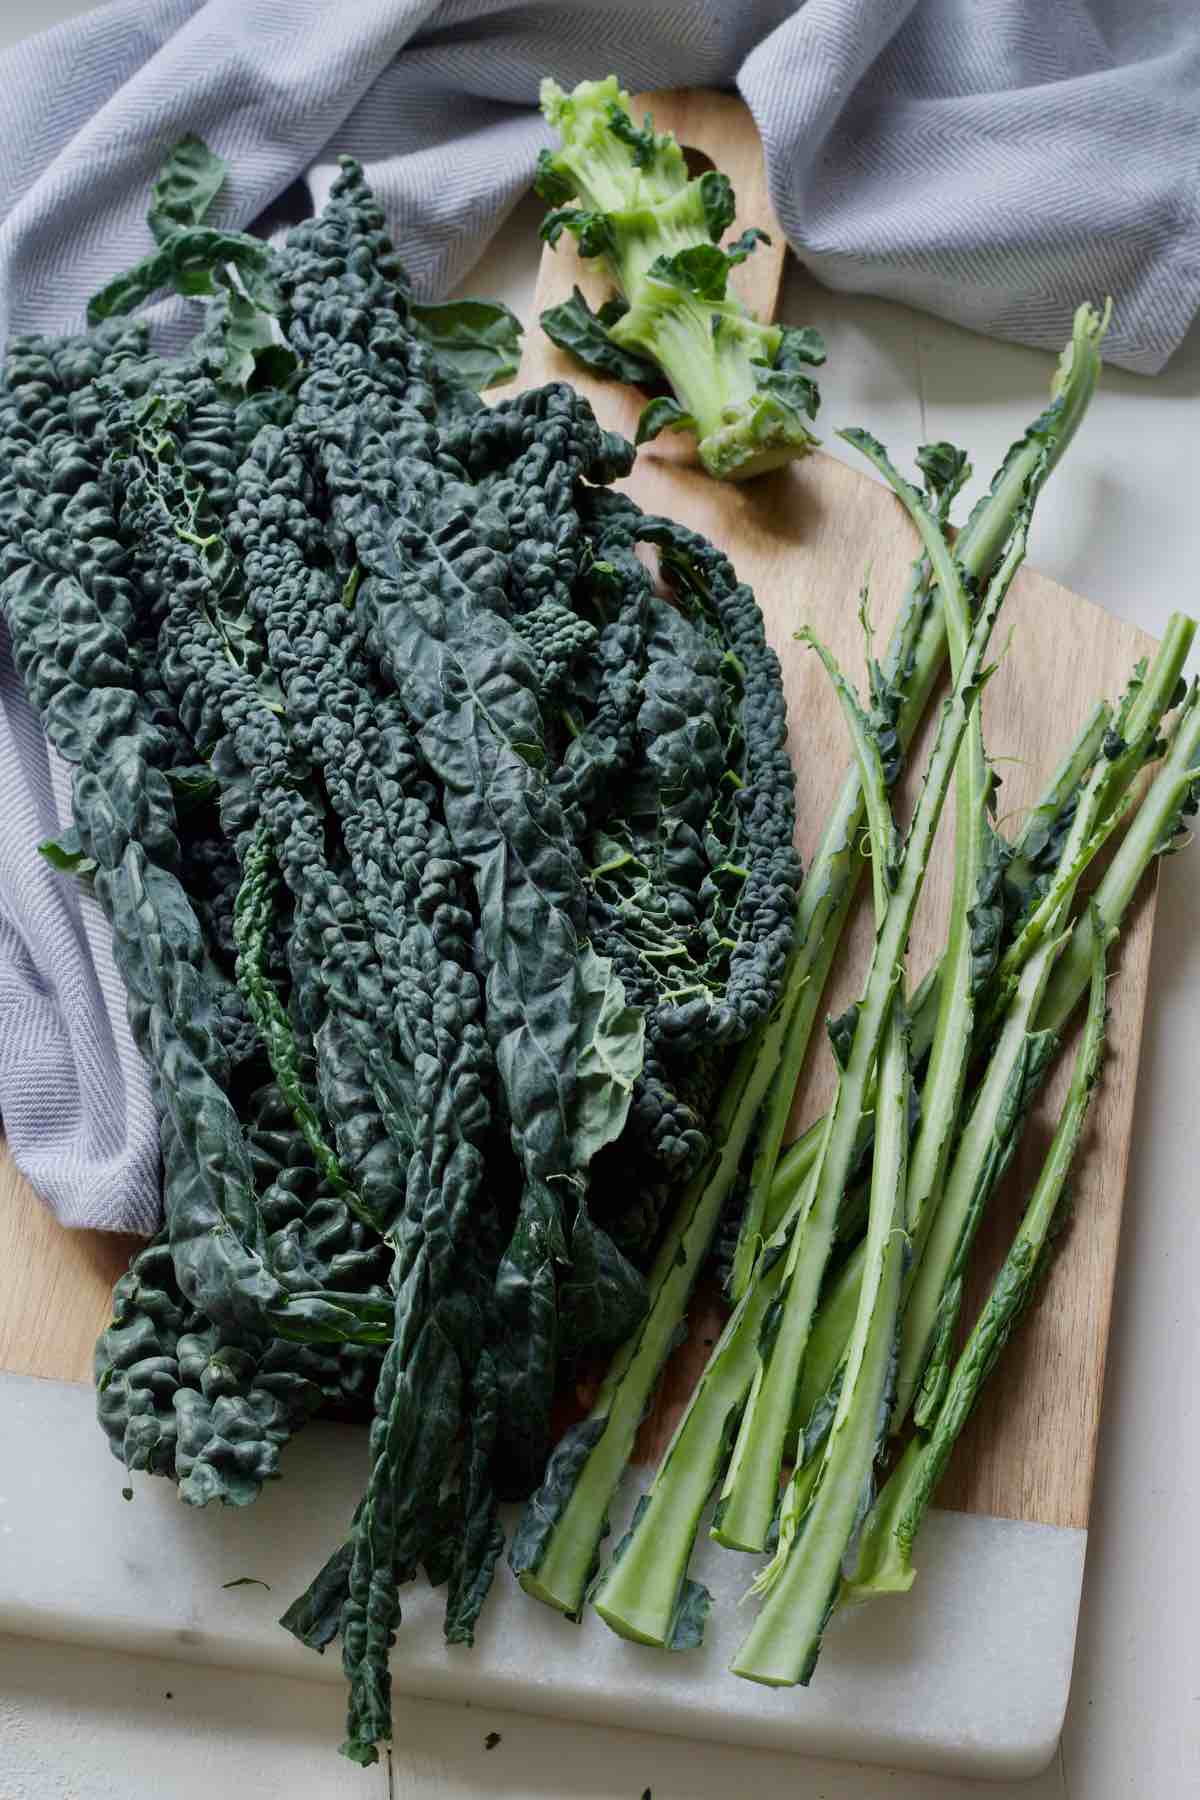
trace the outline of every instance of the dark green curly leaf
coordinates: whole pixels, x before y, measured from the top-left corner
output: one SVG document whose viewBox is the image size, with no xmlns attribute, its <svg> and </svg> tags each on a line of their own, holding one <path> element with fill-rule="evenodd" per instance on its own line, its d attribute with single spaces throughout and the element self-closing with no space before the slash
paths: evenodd
<svg viewBox="0 0 1200 1800">
<path fill-rule="evenodd" d="M 780 344 L 772 361 L 755 361 L 756 384 L 761 390 L 770 393 L 799 414 L 810 419 L 814 418 L 819 408 L 820 399 L 818 386 L 805 371 L 824 362 L 825 348 L 820 333 L 812 328 L 789 328 L 784 330 Z"/>
<path fill-rule="evenodd" d="M 925 477 L 927 491 L 935 502 L 945 505 L 956 496 L 971 472 L 967 453 L 944 439 L 918 447 L 916 462 Z"/>
<path fill-rule="evenodd" d="M 173 264 L 171 251 L 164 246 L 153 252 L 129 269 L 111 280 L 88 301 L 87 322 L 93 326 L 111 317 L 133 311 L 171 283 Z"/>
<path fill-rule="evenodd" d="M 235 268 L 247 298 L 271 314 L 279 310 L 279 297 L 274 278 L 274 256 L 268 244 L 248 234 L 195 225 L 174 231 L 161 242 L 157 249 L 129 270 L 114 278 L 89 301 L 87 312 L 88 323 L 94 325 L 113 316 L 130 312 L 167 286 L 190 297 L 208 297 L 216 292 L 215 275 L 227 266 Z"/>
<path fill-rule="evenodd" d="M 824 364 L 826 357 L 826 346 L 822 334 L 814 327 L 784 327 L 780 344 L 775 361 L 777 367 L 787 367 L 803 365 L 818 367 Z"/>
<path fill-rule="evenodd" d="M 650 401 L 640 414 L 635 435 L 635 444 L 640 445 L 651 440 L 664 430 L 695 429 L 695 419 L 672 396 L 660 396 Z"/>
<path fill-rule="evenodd" d="M 566 206 L 553 209 L 543 221 L 540 228 L 540 238 L 553 249 L 558 243 L 565 229 L 575 236 L 579 254 L 587 258 L 614 253 L 616 246 L 611 220 L 607 214 L 576 207 Z"/>
<path fill-rule="evenodd" d="M 514 376 L 519 368 L 522 327 L 515 314 L 503 303 L 469 299 L 434 304 L 410 302 L 410 315 L 415 330 L 430 343 L 447 373 L 477 393 Z"/>
<path fill-rule="evenodd" d="M 525 1505 L 510 1543 L 507 1560 L 515 1575 L 535 1574 L 556 1526 L 575 1489 L 580 1474 L 607 1427 L 607 1419 L 586 1419 L 568 1429 L 548 1459 L 540 1485 Z"/>
<path fill-rule="evenodd" d="M 607 108 L 607 128 L 628 148 L 635 167 L 645 170 L 653 164 L 657 147 L 657 141 L 651 116 L 645 115 L 643 128 L 639 130 L 634 126 L 631 117 L 618 102 L 610 102 Z"/>
<path fill-rule="evenodd" d="M 72 826 L 63 832 L 58 839 L 47 839 L 38 844 L 38 853 L 58 872 L 88 880 L 96 873 L 97 862 L 85 853 L 81 845 L 77 830 Z"/>
<path fill-rule="evenodd" d="M 577 186 L 573 175 L 547 147 L 539 150 L 533 186 L 536 193 L 550 207 L 561 207 L 570 202 L 577 192 Z"/>
<path fill-rule="evenodd" d="M 605 327 L 615 319 L 606 319 L 591 310 L 579 289 L 575 287 L 570 299 L 541 313 L 541 326 L 553 343 L 575 357 L 594 373 L 606 379 L 614 379 L 652 391 L 663 386 L 662 374 L 652 361 L 613 342 Z M 622 306 L 617 312 L 617 318 L 627 309 Z"/>
<path fill-rule="evenodd" d="M 579 1021 L 575 1087 L 568 1124 L 572 1167 L 584 1171 L 602 1148 L 616 1139 L 624 1128 L 635 1081 L 643 1068 L 646 1022 L 640 1010 L 626 1003 L 625 989 L 610 960 L 599 957 L 589 944 L 581 950 L 579 960 Z"/>
<path fill-rule="evenodd" d="M 278 1622 L 307 1647 L 322 1653 L 337 1634 L 346 1597 L 354 1546 L 351 1538 L 335 1551 L 306 1590 L 286 1610 Z M 356 1525 L 362 1506 L 355 1513 Z"/>
<path fill-rule="evenodd" d="M 188 134 L 172 149 L 154 186 L 147 222 L 155 239 L 162 244 L 177 228 L 200 225 L 229 174 L 228 164 L 193 134 Z"/>
<path fill-rule="evenodd" d="M 843 1013 L 827 1020 L 827 1030 L 831 1046 L 839 1068 L 845 1070 L 848 1062 L 858 1021 L 860 1007 L 858 1002 L 853 1002 Z"/>
<path fill-rule="evenodd" d="M 223 351 L 222 382 L 231 389 L 247 389 L 253 381 L 261 359 L 273 348 L 284 356 L 288 354 L 275 342 L 270 315 L 230 284 L 227 290 L 227 314 L 221 337 Z"/>
<path fill-rule="evenodd" d="M 700 176 L 698 186 L 704 220 L 709 236 L 713 243 L 717 243 L 732 224 L 735 216 L 735 201 L 732 186 L 727 176 L 716 170 L 709 170 Z"/>
<path fill-rule="evenodd" d="M 568 1350 L 616 1346 L 630 1336 L 644 1317 L 648 1301 L 646 1282 L 603 1230 L 595 1224 L 581 1200 L 570 1236 L 570 1272 L 563 1277 L 559 1287 L 559 1312 L 563 1346 Z"/>
<path fill-rule="evenodd" d="M 705 1626 L 712 1607 L 712 1593 L 701 1583 L 685 1576 L 672 1618 L 665 1648 L 673 1652 L 699 1648 L 703 1642 Z"/>
<path fill-rule="evenodd" d="M 654 259 L 647 272 L 650 279 L 675 286 L 701 300 L 720 302 L 725 298 L 731 261 L 729 254 L 717 244 L 701 243 L 669 255 L 663 254 Z"/>
</svg>

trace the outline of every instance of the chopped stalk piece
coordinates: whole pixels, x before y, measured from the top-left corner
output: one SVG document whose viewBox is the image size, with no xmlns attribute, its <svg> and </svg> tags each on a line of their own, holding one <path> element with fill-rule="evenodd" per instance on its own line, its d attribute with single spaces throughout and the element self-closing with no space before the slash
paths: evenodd
<svg viewBox="0 0 1200 1800">
<path fill-rule="evenodd" d="M 639 443 L 666 429 L 693 429 L 701 463 L 715 477 L 743 480 L 804 455 L 817 441 L 809 428 L 820 399 L 810 371 L 824 361 L 824 346 L 817 332 L 762 323 L 728 291 L 728 275 L 767 235 L 753 227 L 724 248 L 719 241 L 734 220 L 734 198 L 727 177 L 713 169 L 692 181 L 674 135 L 655 133 L 649 116 L 639 131 L 630 119 L 628 96 L 611 77 L 579 83 L 569 95 L 550 79 L 541 88 L 542 112 L 561 135 L 560 148 L 540 158 L 536 186 L 552 209 L 542 226 L 542 237 L 554 246 L 565 229 L 575 235 L 581 256 L 602 256 L 619 287 L 619 299 L 593 314 L 577 289 L 571 301 L 542 315 L 547 334 L 602 376 L 645 381 L 661 370 L 673 392 L 650 400 L 638 424 Z"/>
</svg>

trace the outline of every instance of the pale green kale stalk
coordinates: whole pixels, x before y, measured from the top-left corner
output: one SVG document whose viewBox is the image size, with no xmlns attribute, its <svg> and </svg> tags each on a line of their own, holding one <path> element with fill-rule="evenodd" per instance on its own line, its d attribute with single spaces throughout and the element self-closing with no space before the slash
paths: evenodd
<svg viewBox="0 0 1200 1800">
<path fill-rule="evenodd" d="M 613 77 L 581 83 L 568 95 L 551 79 L 541 84 L 542 111 L 561 136 L 561 147 L 540 157 L 536 189 L 551 207 L 541 233 L 552 247 L 566 230 L 574 234 L 581 256 L 603 258 L 619 292 L 595 314 L 580 294 L 541 315 L 546 334 L 597 373 L 641 386 L 653 394 L 638 423 L 639 444 L 669 428 L 695 431 L 701 465 L 717 478 L 742 480 L 805 455 L 816 441 L 808 427 L 820 400 L 810 370 L 824 361 L 824 346 L 818 332 L 762 323 L 728 292 L 729 272 L 748 257 L 767 234 L 753 227 L 725 247 L 719 241 L 734 221 L 734 197 L 728 177 L 713 169 L 692 180 L 674 135 L 656 133 L 649 116 L 638 130 L 629 115 L 629 97 Z"/>
</svg>

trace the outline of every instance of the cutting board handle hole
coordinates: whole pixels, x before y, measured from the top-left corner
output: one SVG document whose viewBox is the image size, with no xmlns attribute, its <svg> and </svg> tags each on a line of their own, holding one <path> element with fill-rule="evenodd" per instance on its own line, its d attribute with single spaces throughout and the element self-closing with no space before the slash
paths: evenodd
<svg viewBox="0 0 1200 1800">
<path fill-rule="evenodd" d="M 716 168 L 714 161 L 703 151 L 694 146 L 685 144 L 681 147 L 689 177 L 696 179 L 705 173 L 712 171 Z"/>
</svg>

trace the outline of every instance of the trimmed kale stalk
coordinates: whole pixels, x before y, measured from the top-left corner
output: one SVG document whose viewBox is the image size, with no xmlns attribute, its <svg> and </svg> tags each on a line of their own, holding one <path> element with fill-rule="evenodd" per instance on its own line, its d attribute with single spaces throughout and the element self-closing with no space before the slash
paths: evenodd
<svg viewBox="0 0 1200 1800">
<path fill-rule="evenodd" d="M 862 865 L 861 829 L 865 801 L 856 764 L 837 798 L 801 890 L 796 916 L 796 939 L 784 983 L 789 1007 L 787 1035 L 758 1128 L 755 1154 L 743 1203 L 729 1277 L 729 1290 L 735 1301 L 744 1295 L 762 1243 L 778 1223 L 779 1209 L 773 1206 L 771 1192 L 799 1074 Z M 889 751 L 883 768 L 889 789 L 900 778 L 904 750 L 929 699 L 929 685 L 916 692 L 917 652 L 933 609 L 928 564 L 924 557 L 914 564 L 909 586 L 883 668 L 869 657 L 873 727 Z M 971 471 L 963 454 L 944 444 L 927 447 L 920 453 L 938 518 L 945 521 L 954 497 Z"/>
<path fill-rule="evenodd" d="M 1090 937 L 1091 973 L 1089 1006 L 1069 1092 L 1045 1161 L 1008 1254 L 950 1376 L 945 1394 L 928 1433 L 914 1435 L 867 1517 L 858 1542 L 854 1563 L 841 1589 L 841 1600 L 857 1600 L 888 1592 L 906 1591 L 913 1583 L 912 1545 L 956 1443 L 987 1379 L 1051 1261 L 1069 1178 L 1091 1096 L 1099 1079 L 1106 1023 L 1106 931 L 1094 917 Z"/>
<path fill-rule="evenodd" d="M 878 1108 L 864 1277 L 837 1402 L 820 1457 L 805 1442 L 806 1462 L 791 1481 L 781 1509 L 777 1555 L 753 1583 L 753 1592 L 768 1595 L 762 1612 L 731 1665 L 734 1673 L 775 1686 L 810 1680 L 825 1627 L 835 1603 L 844 1555 L 871 1501 L 873 1466 L 887 1432 L 905 1251 L 904 1214 L 910 1070 L 899 993 L 892 1004 L 898 1019 L 889 1025 L 881 1051 Z"/>
<path fill-rule="evenodd" d="M 1175 853 L 1182 845 L 1200 802 L 1200 683 L 1193 683 L 1178 710 L 1165 757 L 1093 895 L 1093 907 L 1078 923 L 1050 978 L 1037 1023 L 1041 1029 L 1060 1031 L 1086 987 L 1089 978 L 1093 945 L 1098 930 L 1112 937 L 1117 933 L 1145 872 L 1157 857 Z"/>
<path fill-rule="evenodd" d="M 1106 707 L 1096 709 L 1014 844 L 1007 876 L 1022 910 L 1014 938 L 982 998 L 984 1009 L 975 1044 L 976 1053 L 1002 1019 L 1004 1024 L 955 1152 L 942 1203 L 949 1209 L 944 1224 L 938 1207 L 913 1224 L 913 1253 L 905 1288 L 905 1319 L 894 1428 L 902 1425 L 935 1338 L 941 1350 L 936 1366 L 943 1373 L 962 1283 L 946 1274 L 964 1263 L 984 1203 L 1001 1175 L 1065 1014 L 1047 1022 L 1041 999 L 1063 941 L 1062 926 L 1079 879 L 1126 811 L 1131 783 L 1150 756 L 1157 753 L 1163 713 L 1177 696 L 1180 673 L 1194 636 L 1195 622 L 1176 614 L 1148 673 L 1139 669 L 1115 715 Z M 802 1422 L 817 1414 L 837 1377 L 854 1313 L 863 1253 L 861 1245 L 852 1250 L 823 1298 L 814 1323 L 796 1397 L 795 1418 Z M 812 1164 L 818 1127 L 814 1125 L 791 1153 L 786 1191 L 794 1193 Z M 914 1060 L 919 1063 L 929 1040 L 928 1014 L 919 1010 L 914 1025 Z M 925 1263 L 930 1238 L 937 1244 L 931 1262 Z"/>
<path fill-rule="evenodd" d="M 616 1630 L 645 1642 L 670 1643 L 677 1606 L 688 1592 L 686 1571 L 701 1511 L 722 1471 L 728 1449 L 727 1427 L 735 1420 L 752 1380 L 766 1316 L 779 1307 L 773 1287 L 784 1279 L 790 1239 L 804 1213 L 798 1198 L 763 1250 L 756 1278 L 730 1317 L 623 1545 L 596 1591 L 604 1618 Z M 903 916 L 915 901 L 913 877 L 925 863 L 976 687 L 984 675 L 982 656 L 1011 571 L 1008 567 L 993 580 L 974 632 L 960 682 L 943 709 L 919 801 L 907 841 L 908 893 L 899 884 L 892 894 L 874 967 L 887 973 L 878 975 L 880 1034 L 890 1008 L 891 983 L 904 939 Z M 1012 569 L 1019 560 L 1019 544 L 1011 554 Z M 597 1539 L 593 1536 L 587 1552 L 594 1558 Z M 646 1382 L 639 1395 L 643 1403 L 651 1388 Z M 612 1475 L 608 1492 L 615 1488 L 620 1469 Z"/>
<path fill-rule="evenodd" d="M 1116 714 L 1102 753 L 1081 794 L 1053 881 L 1013 944 L 1014 965 L 1003 973 L 1002 993 L 1012 992 L 999 1035 L 959 1141 L 943 1188 L 935 1204 L 912 1220 L 913 1260 L 906 1286 L 905 1313 L 893 1430 L 900 1427 L 925 1377 L 916 1413 L 919 1424 L 934 1407 L 947 1371 L 947 1359 L 961 1299 L 965 1263 L 985 1205 L 1009 1160 L 1027 1108 L 1056 1045 L 1056 1035 L 1035 1025 L 1080 877 L 1123 813 L 1131 783 L 1157 748 L 1162 717 L 1174 698 L 1195 627 L 1189 619 L 1174 618 L 1149 676 L 1140 668 Z M 922 1097 L 927 1106 L 933 1078 L 932 1065 Z"/>
<path fill-rule="evenodd" d="M 905 1255 L 911 1084 L 901 944 L 890 1011 L 880 1047 L 869 1209 L 857 1310 L 823 1453 L 810 1479 L 793 1480 L 782 1509 L 777 1556 L 755 1583 L 755 1592 L 777 1592 L 733 1664 L 734 1671 L 766 1680 L 761 1668 L 775 1669 L 771 1655 L 762 1663 L 762 1632 L 770 1629 L 768 1615 L 782 1612 L 788 1619 L 789 1655 L 800 1659 L 802 1682 L 811 1674 L 837 1589 L 845 1550 L 872 1497 L 872 1469 L 887 1430 Z M 897 874 L 897 836 L 888 801 L 883 766 L 868 721 L 832 658 L 817 646 L 835 686 L 851 734 L 866 800 L 877 932 L 883 928 Z"/>
<path fill-rule="evenodd" d="M 894 1419 L 902 1418 L 912 1386 L 909 1340 L 914 1318 L 928 1329 L 915 1334 L 934 1347 L 915 1415 L 919 1431 L 939 1416 L 949 1377 L 949 1349 L 957 1319 L 966 1257 L 983 1207 L 1010 1157 L 1033 1093 L 1058 1043 L 1053 1031 L 1032 1029 L 1061 940 L 1056 939 L 1081 871 L 1122 810 L 1122 796 L 1156 745 L 1162 712 L 1174 693 L 1191 633 L 1175 629 L 1150 681 L 1140 668 L 1107 735 L 1103 754 L 1081 794 L 1046 900 L 1052 908 L 1039 936 L 1018 936 L 1025 957 L 1000 1036 L 955 1155 L 929 1243 L 938 1245 L 944 1227 L 953 1239 L 947 1258 L 933 1258 L 941 1299 L 931 1317 L 922 1302 L 922 1270 L 908 1300 Z M 773 1685 L 808 1682 L 814 1669 L 824 1625 L 838 1598 L 843 1556 L 871 1499 L 870 1470 L 888 1426 L 894 1333 L 902 1292 L 897 1263 L 893 1335 L 876 1344 L 875 1382 L 866 1393 L 874 1408 L 856 1413 L 853 1398 L 878 1308 L 879 1243 L 869 1226 L 857 1289 L 857 1304 L 826 1447 L 816 1471 L 804 1470 L 782 1506 L 779 1552 L 755 1587 L 769 1595 L 762 1613 L 733 1665 L 735 1673 Z M 952 1416 L 957 1421 L 939 1445 L 940 1462 L 923 1464 L 923 1476 L 934 1484 L 965 1416 L 961 1387 Z M 1102 944 L 1093 973 L 1093 1028 L 1098 1032 L 1103 1020 Z M 1085 1059 L 1081 1080 L 1083 1101 L 1096 1073 Z"/>
<path fill-rule="evenodd" d="M 820 994 L 849 912 L 863 864 L 858 847 L 863 814 L 858 770 L 851 766 L 807 874 L 798 909 L 791 1023 L 754 1171 L 735 1258 L 734 1299 L 744 1294 L 768 1213 L 777 1216 L 778 1207 L 767 1199 L 774 1183 L 788 1114 L 819 1008 Z M 1048 474 L 1067 448 L 1090 403 L 1101 371 L 1099 349 L 1108 317 L 1084 305 L 1076 313 L 1071 343 L 1065 348 L 1055 375 L 1050 404 L 1009 451 L 957 539 L 954 557 L 973 582 L 986 580 L 1007 541 L 1030 474 L 1043 456 Z M 901 693 L 895 720 L 896 737 L 901 748 L 910 743 L 947 661 L 945 608 L 925 604 L 916 638 L 910 648 L 911 608 L 928 595 L 928 572 L 919 565 L 884 663 L 890 689 Z M 939 502 L 935 517 L 945 523 L 945 495 L 952 499 L 963 473 L 945 460 L 950 446 L 933 446 L 918 459 Z M 920 1034 L 920 1015 L 914 1019 L 914 1032 Z"/>
<path fill-rule="evenodd" d="M 703 1431 L 715 1398 L 735 1413 L 751 1372 L 748 1351 L 757 1339 L 742 1319 L 739 1334 L 727 1334 L 711 1359 L 712 1385 L 699 1407 L 689 1409 L 628 1534 L 593 1595 L 598 1612 L 612 1630 L 645 1642 L 681 1647 L 695 1639 L 707 1608 L 702 1588 L 684 1576 L 699 1513 L 712 1485 L 712 1463 L 704 1454 Z M 874 1142 L 873 1209 L 869 1239 L 873 1247 L 874 1295 L 842 1393 L 828 1474 L 820 1492 L 833 1511 L 841 1495 L 855 1513 L 887 1413 L 879 1408 L 891 1365 L 900 1287 L 907 1144 L 909 1140 L 909 1063 L 899 971 L 883 1042 L 878 1128 Z M 896 840 L 880 753 L 870 724 L 826 652 L 822 652 L 844 707 L 862 769 L 871 829 L 871 858 L 876 916 L 882 924 L 896 870 Z M 657 1493 L 671 1502 L 671 1522 L 661 1535 L 654 1529 Z M 869 1421 L 863 1471 L 855 1474 L 864 1417 Z M 830 1542 L 838 1534 L 837 1520 L 825 1530 Z"/>
<path fill-rule="evenodd" d="M 649 116 L 639 131 L 630 119 L 628 96 L 613 77 L 580 83 L 569 95 L 549 78 L 541 86 L 542 112 L 562 136 L 559 150 L 540 154 L 536 189 L 552 209 L 542 225 L 542 237 L 554 246 L 565 229 L 575 236 L 581 256 L 601 256 L 618 285 L 618 297 L 594 315 L 576 289 L 571 300 L 542 314 L 546 334 L 603 376 L 650 385 L 665 376 L 671 391 L 649 401 L 638 424 L 639 444 L 666 428 L 695 431 L 701 464 L 716 478 L 745 479 L 804 455 L 816 441 L 808 427 L 818 408 L 818 391 L 809 371 L 824 360 L 824 346 L 816 331 L 763 324 L 728 292 L 728 276 L 766 234 L 752 228 L 727 247 L 719 242 L 734 220 L 734 199 L 728 178 L 714 170 L 690 180 L 682 151 L 672 134 L 656 134 Z"/>
<path fill-rule="evenodd" d="M 909 1172 L 909 1228 L 919 1246 L 939 1205 L 962 1105 L 971 1044 L 976 1026 L 976 997 L 995 969 L 1004 921 L 1003 879 L 1008 850 L 989 823 L 992 779 L 984 751 L 981 712 L 975 708 L 956 774 L 955 854 L 948 943 L 941 962 L 937 1014 L 921 1098 L 921 1116 Z M 963 654 L 970 618 L 969 576 L 918 490 L 898 474 L 880 443 L 861 430 L 841 434 L 867 456 L 902 502 L 918 532 L 942 597 L 952 671 Z M 905 1399 L 902 1371 L 901 1402 Z"/>
<path fill-rule="evenodd" d="M 711 1152 L 683 1195 L 649 1276 L 650 1305 L 643 1323 L 615 1355 L 589 1416 L 566 1433 L 550 1458 L 542 1484 L 528 1502 L 510 1546 L 509 1561 L 526 1592 L 574 1618 L 579 1615 L 608 1525 L 609 1509 L 664 1363 L 678 1342 L 687 1304 L 736 1174 L 766 1090 L 772 1058 L 777 1055 L 784 1021 L 778 1009 L 762 1034 L 756 1034 L 740 1051 L 711 1129 Z M 674 1598 L 664 1631 L 672 1633 Z"/>
<path fill-rule="evenodd" d="M 853 1165 L 859 1125 L 886 1025 L 896 970 L 902 959 L 951 769 L 945 753 L 949 742 L 956 757 L 978 699 L 983 655 L 992 623 L 1024 555 L 1029 508 L 1045 471 L 1043 462 L 1031 470 L 1028 494 L 1003 560 L 989 585 L 956 680 L 950 715 L 954 728 L 939 733 L 883 923 L 878 932 L 850 1043 L 841 1066 L 820 1159 L 801 1204 L 800 1219 L 790 1247 L 777 1318 L 760 1343 L 759 1361 L 714 1526 L 714 1536 L 731 1548 L 764 1549 L 774 1513 L 795 1391 L 843 1196 Z"/>
<path fill-rule="evenodd" d="M 1111 717 L 1107 704 L 1097 701 L 1014 840 L 1005 880 L 1019 908 L 1025 908 L 1045 875 L 1046 865 L 1074 813 L 1078 790 L 1098 756 Z M 809 1175 L 820 1148 L 823 1119 L 818 1118 L 779 1157 L 771 1187 L 764 1200 L 763 1231 L 770 1236 Z M 920 1067 L 929 1051 L 937 1012 L 939 964 L 920 982 L 911 1002 L 911 1044 L 914 1067 Z M 803 1384 L 815 1347 L 811 1339 Z M 870 1115 L 865 1115 L 864 1125 L 869 1131 Z"/>
</svg>

